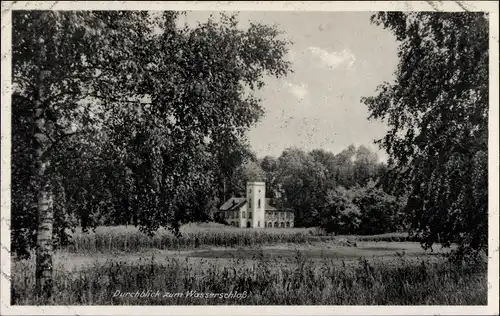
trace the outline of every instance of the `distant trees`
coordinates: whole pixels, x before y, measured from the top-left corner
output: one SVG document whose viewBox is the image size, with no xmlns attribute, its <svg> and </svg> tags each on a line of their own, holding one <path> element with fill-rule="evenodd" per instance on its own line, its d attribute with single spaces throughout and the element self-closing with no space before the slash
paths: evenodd
<svg viewBox="0 0 500 316">
<path fill-rule="evenodd" d="M 320 226 L 332 231 L 348 233 L 361 233 L 371 231 L 375 233 L 382 231 L 386 232 L 392 229 L 402 229 L 386 222 L 374 224 L 362 217 L 369 212 L 374 216 L 392 218 L 396 208 L 391 206 L 391 210 L 386 210 L 387 203 L 382 206 L 384 199 L 397 199 L 383 191 L 383 186 L 375 187 L 375 181 L 379 181 L 386 171 L 386 165 L 379 162 L 376 154 L 364 146 L 356 147 L 352 145 L 338 154 L 319 149 L 306 152 L 297 148 L 288 148 L 277 158 L 268 156 L 259 161 L 265 176 L 269 196 L 274 196 L 275 191 L 279 193 L 278 202 L 291 209 L 295 212 L 295 226 Z M 377 213 L 367 207 L 368 202 L 365 196 L 373 193 L 369 190 L 375 190 L 380 196 L 379 207 L 384 210 Z M 367 226 L 375 226 L 371 230 Z"/>
<path fill-rule="evenodd" d="M 230 186 L 228 189 L 232 196 L 242 197 L 246 195 L 246 186 L 247 182 L 256 181 L 265 181 L 265 176 L 264 172 L 258 163 L 257 159 L 249 159 L 236 168 L 231 178 Z"/>
<path fill-rule="evenodd" d="M 270 156 L 266 156 L 260 161 L 260 165 L 264 173 L 266 185 L 266 196 L 272 198 L 277 198 L 276 194 L 279 194 L 280 189 L 278 181 L 278 167 L 279 167 L 277 158 Z"/>
<path fill-rule="evenodd" d="M 220 150 L 214 155 L 217 159 L 218 169 L 218 182 L 219 192 L 218 196 L 219 204 L 224 202 L 231 196 L 241 194 L 245 184 L 240 183 L 242 180 L 242 166 L 251 161 L 255 161 L 257 159 L 247 143 L 237 142 L 228 146 L 221 146 Z"/>
<path fill-rule="evenodd" d="M 341 186 L 336 188 L 328 191 L 325 200 L 325 204 L 319 218 L 318 217 L 319 226 L 329 233 L 342 234 L 355 234 L 359 231 L 362 215 L 360 208 L 353 201 L 353 193 Z"/>
<path fill-rule="evenodd" d="M 307 153 L 302 150 L 294 148 L 290 148 L 285 150 L 278 159 L 279 164 L 278 181 L 281 184 L 283 192 L 284 205 L 294 210 L 295 216 L 295 226 L 315 226 L 318 213 L 318 209 L 322 202 L 320 197 L 324 196 L 326 188 L 326 170 L 325 166 L 315 160 Z"/>
<path fill-rule="evenodd" d="M 392 188 L 404 188 L 409 194 L 405 210 L 408 214 L 413 232 L 424 239 L 424 246 L 429 247 L 438 242 L 448 245 L 457 242 L 461 255 L 474 257 L 488 246 L 488 119 L 489 85 L 488 75 L 489 55 L 488 14 L 478 12 L 428 13 L 381 12 L 373 16 L 371 21 L 393 32 L 400 44 L 398 54 L 400 60 L 394 83 L 384 83 L 377 89 L 378 95 L 362 99 L 371 112 L 371 118 L 387 121 L 390 130 L 378 143 L 389 152 L 392 161 L 390 183 Z"/>
<path fill-rule="evenodd" d="M 408 228 L 405 224 L 405 220 L 403 210 L 405 200 L 405 196 L 394 196 L 385 192 L 373 182 L 369 182 L 366 186 L 354 191 L 353 203 L 359 207 L 361 211 L 361 220 L 357 234 L 377 234 L 407 230 Z"/>
<path fill-rule="evenodd" d="M 266 156 L 258 160 L 249 149 L 246 161 L 238 160 L 241 164 L 234 169 L 227 191 L 236 196 L 245 196 L 245 184 L 249 181 L 266 181 L 266 196 L 272 198 L 278 204 L 294 211 L 294 226 L 299 227 L 321 227 L 330 232 L 340 234 L 375 234 L 407 230 L 407 222 L 402 211 L 407 192 L 389 193 L 390 186 L 387 185 L 387 164 L 378 161 L 377 154 L 364 146 L 350 146 L 337 154 L 321 149 L 316 149 L 309 152 L 296 148 L 286 148 L 279 157 Z"/>
<path fill-rule="evenodd" d="M 365 187 L 357 186 L 350 189 L 346 189 L 341 186 L 327 191 L 325 199 L 325 203 L 320 212 L 317 219 L 319 226 L 323 228 L 328 232 L 339 234 L 346 234 L 369 235 L 408 230 L 403 211 L 405 201 L 403 197 L 399 197 L 393 196 L 385 192 L 371 180 Z"/>
</svg>

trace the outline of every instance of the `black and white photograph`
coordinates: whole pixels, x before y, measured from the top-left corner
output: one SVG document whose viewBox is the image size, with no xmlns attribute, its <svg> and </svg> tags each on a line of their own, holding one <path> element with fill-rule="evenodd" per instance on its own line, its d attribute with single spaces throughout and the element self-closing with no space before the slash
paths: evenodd
<svg viewBox="0 0 500 316">
<path fill-rule="evenodd" d="M 172 314 L 172 308 L 185 307 L 202 315 L 237 315 L 254 306 L 253 315 L 316 314 L 312 307 L 322 306 L 321 313 L 378 314 L 412 314 L 498 314 L 498 140 L 498 3 L 494 1 L 354 2 L 232 2 L 2 1 L 2 275 L 1 315 L 74 314 L 108 313 L 132 311 L 148 316 L 148 306 L 157 313 Z"/>
</svg>

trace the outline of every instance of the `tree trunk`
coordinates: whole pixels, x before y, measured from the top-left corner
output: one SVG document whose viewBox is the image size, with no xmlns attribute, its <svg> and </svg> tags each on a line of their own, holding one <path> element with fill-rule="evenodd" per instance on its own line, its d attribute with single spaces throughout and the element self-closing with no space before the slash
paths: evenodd
<svg viewBox="0 0 500 316">
<path fill-rule="evenodd" d="M 48 70 L 43 69 L 45 50 L 44 40 L 40 40 L 41 45 L 39 65 L 40 69 L 38 88 L 38 95 L 36 100 L 34 112 L 35 130 L 34 136 L 35 140 L 36 152 L 35 171 L 36 169 L 35 177 L 37 193 L 37 213 L 38 217 L 37 234 L 36 263 L 36 275 L 35 292 L 38 298 L 45 302 L 52 296 L 52 265 L 53 243 L 52 239 L 54 214 L 53 213 L 53 199 L 50 180 L 47 173 L 47 169 L 49 166 L 49 160 L 47 156 L 47 152 L 50 146 L 50 140 L 47 135 L 50 135 L 50 127 L 45 118 L 45 115 L 46 81 L 49 76 Z"/>
<path fill-rule="evenodd" d="M 40 185 L 38 193 L 37 209 L 38 217 L 37 237 L 36 260 L 36 280 L 35 291 L 38 297 L 42 298 L 44 301 L 50 299 L 52 292 L 52 263 L 53 243 L 52 239 L 53 227 L 53 200 L 49 182 L 45 173 L 48 163 L 39 160 L 37 163 L 37 174 Z"/>
</svg>

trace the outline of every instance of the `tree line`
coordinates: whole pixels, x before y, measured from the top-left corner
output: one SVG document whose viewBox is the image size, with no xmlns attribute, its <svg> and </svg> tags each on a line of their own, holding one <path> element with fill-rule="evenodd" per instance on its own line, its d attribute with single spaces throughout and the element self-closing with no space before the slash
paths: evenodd
<svg viewBox="0 0 500 316">
<path fill-rule="evenodd" d="M 405 192 L 390 192 L 390 184 L 385 177 L 388 170 L 387 164 L 379 161 L 376 153 L 362 145 L 358 147 L 352 145 L 337 154 L 325 150 L 319 149 L 308 152 L 298 148 L 288 148 L 278 157 L 269 156 L 259 159 L 249 150 L 244 162 L 235 168 L 226 182 L 223 202 L 231 196 L 245 196 L 245 184 L 249 181 L 266 181 L 266 197 L 274 199 L 277 204 L 295 212 L 295 227 L 322 227 L 328 232 L 340 234 L 375 234 L 405 230 L 403 212 L 403 207 L 406 196 Z"/>
</svg>

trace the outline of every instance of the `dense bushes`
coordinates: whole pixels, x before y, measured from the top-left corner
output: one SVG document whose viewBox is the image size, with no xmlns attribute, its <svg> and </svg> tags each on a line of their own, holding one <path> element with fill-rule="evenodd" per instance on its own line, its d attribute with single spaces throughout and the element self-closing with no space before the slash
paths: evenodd
<svg viewBox="0 0 500 316">
<path fill-rule="evenodd" d="M 404 230 L 404 218 L 402 215 L 403 200 L 390 195 L 386 193 L 381 189 L 375 186 L 375 183 L 371 182 L 365 187 L 355 187 L 349 190 L 341 187 L 329 190 L 325 199 L 326 203 L 321 213 L 320 226 L 328 232 L 334 232 L 338 234 L 348 234 L 369 235 L 400 231 Z"/>
</svg>

